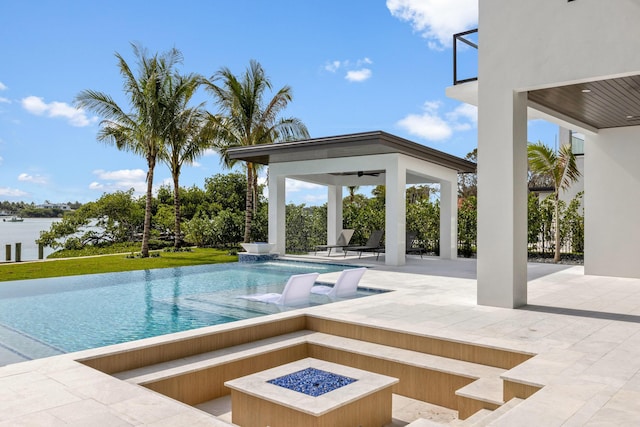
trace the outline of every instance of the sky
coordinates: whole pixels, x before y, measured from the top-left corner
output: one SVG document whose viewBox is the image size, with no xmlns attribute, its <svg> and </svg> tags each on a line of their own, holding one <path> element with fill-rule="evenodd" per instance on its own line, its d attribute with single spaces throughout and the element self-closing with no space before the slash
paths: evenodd
<svg viewBox="0 0 640 427">
<path fill-rule="evenodd" d="M 177 48 L 184 56 L 180 71 L 210 77 L 225 66 L 238 76 L 244 72 L 252 59 L 261 63 L 275 90 L 287 85 L 293 89 L 293 100 L 282 115 L 304 121 L 312 138 L 381 130 L 463 158 L 477 146 L 477 108 L 446 98 L 444 89 L 452 84 L 452 34 L 477 27 L 478 0 L 193 0 L 173 1 L 119 0 L 103 1 L 42 0 L 38 1 L 2 1 L 0 7 L 0 200 L 45 203 L 87 202 L 97 200 L 103 193 L 134 188 L 137 195 L 145 194 L 146 161 L 141 157 L 96 140 L 101 118 L 73 106 L 78 92 L 89 89 L 110 94 L 125 111 L 129 110 L 115 56 L 118 52 L 135 69 L 132 42 L 154 53 Z M 184 167 L 179 181 L 182 187 L 204 187 L 205 178 L 225 172 L 216 153 L 209 152 L 192 165 Z M 314 205 L 326 203 L 326 189 L 297 181 L 287 181 L 287 202 Z M 529 140 L 554 144 L 558 127 L 542 121 L 529 122 Z M 153 186 L 170 185 L 170 173 L 165 165 L 156 166 Z M 204 90 L 195 97 L 212 112 L 217 111 L 212 99 Z"/>
</svg>

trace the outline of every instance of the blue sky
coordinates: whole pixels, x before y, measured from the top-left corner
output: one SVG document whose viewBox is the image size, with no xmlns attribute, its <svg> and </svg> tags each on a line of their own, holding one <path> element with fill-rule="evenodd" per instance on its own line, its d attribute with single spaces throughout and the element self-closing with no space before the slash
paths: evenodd
<svg viewBox="0 0 640 427">
<path fill-rule="evenodd" d="M 289 0 L 147 1 L 138 0 L 86 1 L 44 0 L 37 2 L 2 2 L 0 6 L 0 151 L 0 200 L 35 202 L 86 202 L 98 199 L 104 192 L 135 188 L 138 194 L 144 194 L 146 166 L 145 159 L 96 141 L 100 118 L 72 106 L 75 96 L 83 89 L 98 90 L 112 95 L 120 105 L 127 105 L 114 53 L 118 52 L 133 66 L 132 41 L 155 53 L 177 47 L 185 56 L 180 70 L 210 77 L 223 66 L 242 74 L 252 58 L 260 62 L 276 89 L 286 85 L 292 86 L 294 99 L 284 114 L 302 119 L 313 138 L 379 129 L 461 157 L 477 147 L 476 109 L 446 98 L 445 89 L 452 82 L 451 34 L 477 27 L 477 0 L 334 0 L 312 1 Z M 184 167 L 180 185 L 203 187 L 205 178 L 223 172 L 217 154 L 209 153 L 192 166 Z M 326 202 L 326 190 L 295 181 L 287 185 L 287 202 L 317 204 Z M 540 121 L 529 124 L 529 139 L 553 144 L 558 127 Z M 170 183 L 170 173 L 163 164 L 156 168 L 154 186 Z M 198 95 L 214 113 L 213 101 L 204 93 Z"/>
</svg>

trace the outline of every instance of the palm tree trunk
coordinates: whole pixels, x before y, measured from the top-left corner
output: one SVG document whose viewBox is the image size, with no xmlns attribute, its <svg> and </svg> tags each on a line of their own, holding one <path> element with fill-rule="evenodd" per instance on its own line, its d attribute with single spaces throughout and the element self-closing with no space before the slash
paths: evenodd
<svg viewBox="0 0 640 427">
<path fill-rule="evenodd" d="M 145 210 L 145 215 L 143 231 L 141 253 L 141 257 L 149 257 L 149 249 L 150 229 L 151 221 L 152 199 L 153 176 L 154 172 L 155 162 L 155 158 L 149 158 L 148 161 L 147 184 Z"/>
<path fill-rule="evenodd" d="M 559 196 L 557 192 L 555 195 L 555 245 L 554 262 L 557 263 L 560 261 L 560 229 L 559 206 Z"/>
<path fill-rule="evenodd" d="M 174 247 L 178 248 L 182 245 L 181 226 L 180 227 L 181 220 L 180 207 L 179 184 L 179 179 L 178 174 L 174 174 L 173 178 L 174 188 L 174 214 L 175 218 L 174 233 Z"/>
<path fill-rule="evenodd" d="M 253 213 L 253 168 L 251 163 L 247 163 L 247 187 L 245 209 L 245 224 L 244 243 L 250 243 L 251 228 Z"/>
</svg>

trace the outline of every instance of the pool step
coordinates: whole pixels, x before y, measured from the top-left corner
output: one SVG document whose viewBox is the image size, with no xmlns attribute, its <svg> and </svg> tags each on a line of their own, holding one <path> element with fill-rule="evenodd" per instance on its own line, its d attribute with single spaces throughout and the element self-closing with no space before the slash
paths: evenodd
<svg viewBox="0 0 640 427">
<path fill-rule="evenodd" d="M 63 354 L 64 352 L 49 345 L 11 328 L 0 324 L 0 341 L 3 349 L 14 354 L 19 358 L 25 360 L 29 360 Z"/>
<path fill-rule="evenodd" d="M 493 411 L 483 410 L 459 424 L 462 427 L 483 427 L 488 426 L 492 423 L 497 420 L 513 408 L 523 401 L 523 399 L 513 398 L 497 409 Z"/>
</svg>

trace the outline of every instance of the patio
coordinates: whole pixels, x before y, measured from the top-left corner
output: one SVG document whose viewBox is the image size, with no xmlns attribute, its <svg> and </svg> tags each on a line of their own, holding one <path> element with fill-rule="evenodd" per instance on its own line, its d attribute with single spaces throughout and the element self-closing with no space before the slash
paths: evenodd
<svg viewBox="0 0 640 427">
<path fill-rule="evenodd" d="M 475 259 L 446 260 L 433 258 L 408 257 L 404 267 L 388 266 L 372 257 L 348 256 L 346 262 L 373 266 L 362 279 L 361 285 L 396 290 L 379 296 L 300 310 L 310 315 L 454 341 L 536 354 L 536 356 L 505 372 L 501 377 L 533 385 L 543 385 L 542 389 L 524 400 L 487 414 L 493 425 L 518 426 L 591 425 L 636 425 L 640 415 L 640 280 L 583 275 L 583 267 L 546 264 L 528 264 L 529 305 L 517 310 L 476 305 Z M 129 425 L 230 425 L 211 415 L 162 395 L 90 368 L 75 361 L 109 351 L 121 352 L 140 346 L 139 342 L 0 367 L 0 425 L 86 425 L 90 424 Z M 432 409 L 425 409 L 394 399 L 393 425 L 400 426 L 418 418 L 414 425 L 429 425 L 427 419 L 451 425 L 470 425 L 470 421 L 452 420 Z M 182 338 L 238 327 L 223 325 L 178 334 Z M 175 335 L 144 340 L 145 347 L 177 340 Z M 273 321 L 290 318 L 291 312 L 272 316 Z M 331 273 L 322 279 L 335 280 L 337 273 Z M 303 257 L 327 261 L 325 256 Z M 259 321 L 254 319 L 241 324 L 248 325 Z"/>
</svg>

